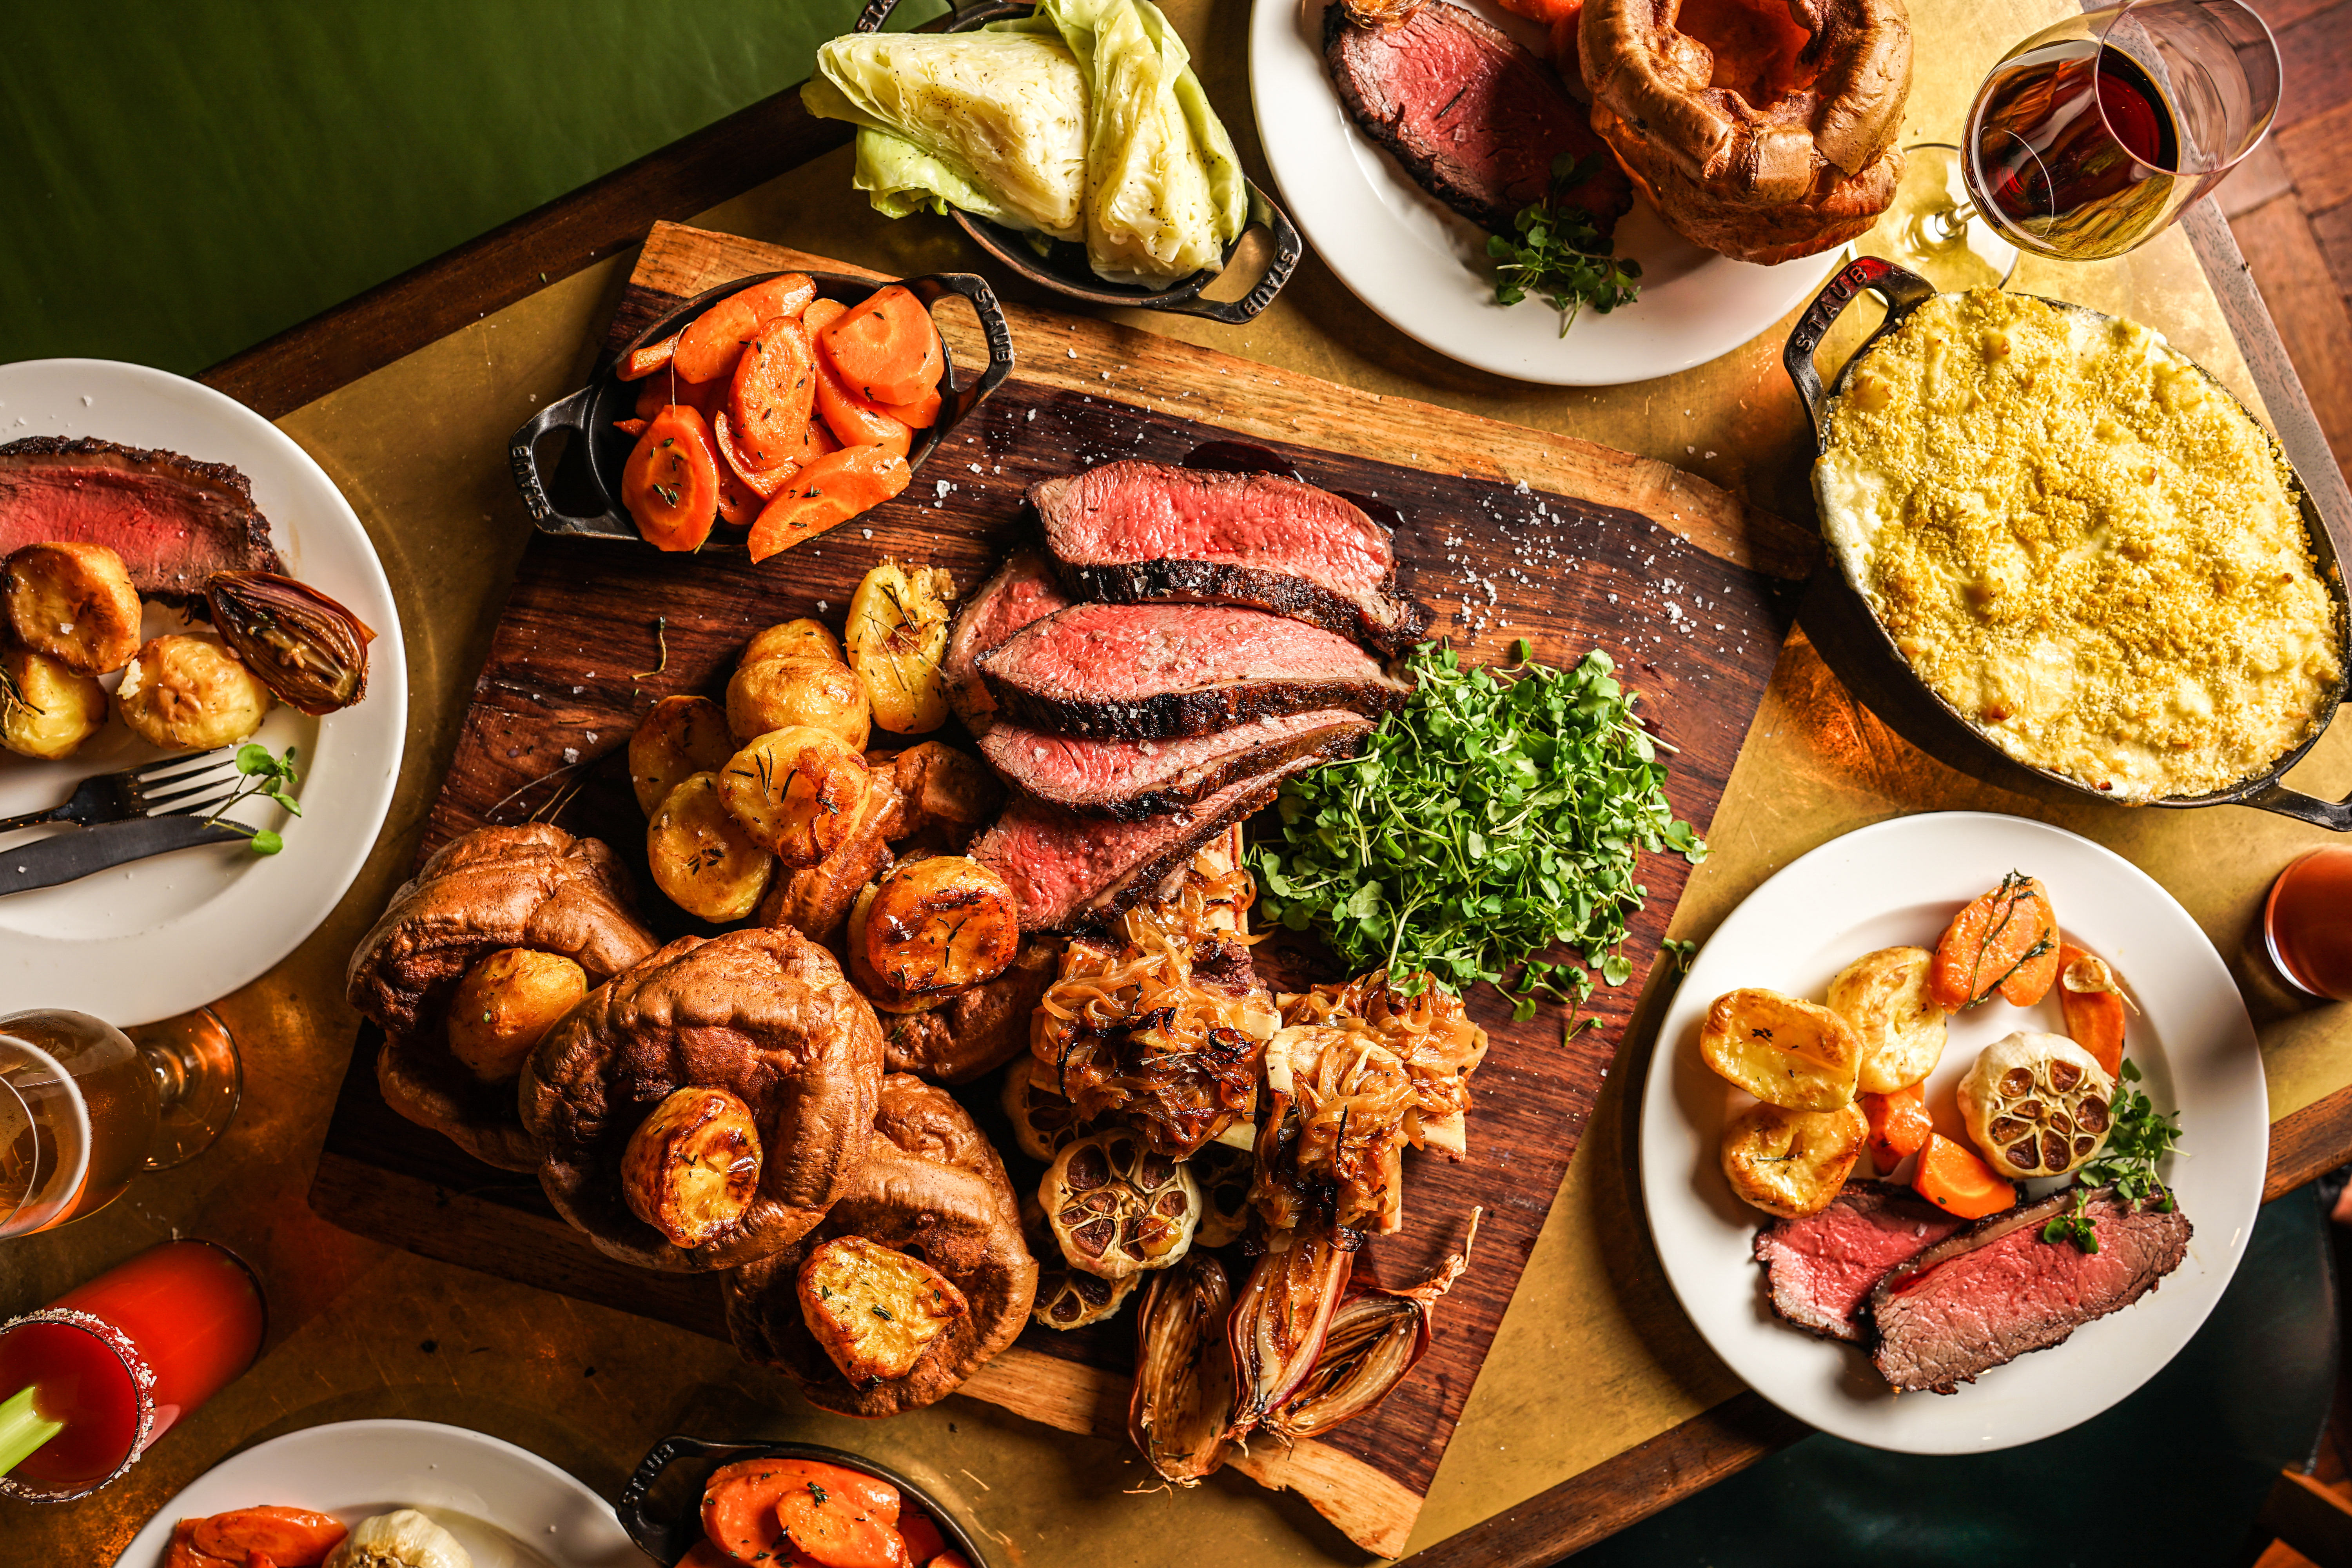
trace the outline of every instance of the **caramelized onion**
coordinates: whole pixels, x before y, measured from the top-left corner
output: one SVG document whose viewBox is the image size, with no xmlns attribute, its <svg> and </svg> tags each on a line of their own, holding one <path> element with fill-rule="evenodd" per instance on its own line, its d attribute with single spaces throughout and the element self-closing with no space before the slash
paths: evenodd
<svg viewBox="0 0 2352 1568">
<path fill-rule="evenodd" d="M 1231 1444 L 1226 1434 L 1234 1408 L 1233 1363 L 1225 1351 L 1226 1321 L 1232 1303 L 1231 1287 L 1222 1265 L 1210 1254 L 1196 1251 L 1153 1278 L 1139 1317 L 1135 1376 L 1128 1427 L 1137 1447 L 1162 1479 L 1190 1487 L 1220 1467 Z"/>
<path fill-rule="evenodd" d="M 1275 1233 L 1234 1305 L 1227 1331 L 1235 1386 L 1234 1416 L 1226 1435 L 1237 1439 L 1257 1426 L 1305 1381 L 1321 1353 L 1328 1330 L 1352 1268 L 1352 1250 L 1344 1249 L 1333 1226 L 1318 1224 Z"/>
<path fill-rule="evenodd" d="M 335 600 L 299 581 L 264 571 L 214 573 L 204 590 L 211 618 L 225 642 L 243 664 L 278 698 L 303 713 L 317 717 L 353 705 L 364 696 L 372 629 Z"/>
<path fill-rule="evenodd" d="M 1343 9 L 1349 21 L 1360 26 L 1390 30 L 1409 22 L 1421 7 L 1425 0 L 1342 0 Z"/>
</svg>

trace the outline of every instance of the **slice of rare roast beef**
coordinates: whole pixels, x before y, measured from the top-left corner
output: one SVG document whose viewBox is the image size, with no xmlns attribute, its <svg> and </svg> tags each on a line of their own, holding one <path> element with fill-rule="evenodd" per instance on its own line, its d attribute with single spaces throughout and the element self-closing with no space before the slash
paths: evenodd
<svg viewBox="0 0 2352 1568">
<path fill-rule="evenodd" d="M 1018 799 L 967 848 L 967 854 L 1005 877 L 1020 900 L 1023 929 L 1069 931 L 1095 925 L 1154 891 L 1205 842 L 1269 803 L 1284 780 L 1317 764 L 1319 759 L 1311 752 L 1238 780 L 1185 811 L 1130 823 L 1105 823 L 1036 800 Z"/>
<path fill-rule="evenodd" d="M 1862 1339 L 1864 1311 L 1872 1289 L 1891 1270 L 1958 1231 L 1967 1223 L 1920 1199 L 1907 1187 L 1878 1181 L 1850 1180 L 1828 1206 L 1812 1215 L 1779 1220 L 1755 1237 L 1754 1257 L 1764 1268 L 1773 1310 L 1790 1322 L 1827 1338 L 1853 1342 Z"/>
<path fill-rule="evenodd" d="M 1308 622 L 1394 655 L 1419 641 L 1433 617 L 1429 606 L 1394 595 L 1394 552 L 1388 530 L 1349 500 L 1280 474 L 1192 469 L 1139 460 L 1124 460 L 1037 482 L 1028 489 L 1065 580 L 1079 597 L 1129 603 L 1159 601 L 1238 605 Z"/>
<path fill-rule="evenodd" d="M 980 658 L 978 668 L 1004 716 L 1034 730 L 1105 738 L 1153 739 L 1213 732 L 1251 720 L 1333 708 L 1374 714 L 1400 706 L 1410 691 L 1352 641 L 1318 627 L 1254 610 L 1213 605 L 1080 604 L 1035 620 Z"/>
<path fill-rule="evenodd" d="M 1344 5 L 1333 4 L 1325 12 L 1325 58 L 1342 104 L 1361 131 L 1394 155 L 1412 177 L 1433 196 L 1489 233 L 1511 235 L 1517 211 L 1548 198 L 1553 163 L 1564 152 L 1576 156 L 1581 178 L 1561 194 L 1560 204 L 1591 213 L 1605 244 L 1632 201 L 1632 184 L 1590 125 L 1587 109 L 1568 98 L 1549 68 L 1492 26 L 1461 6 L 1432 0 L 1402 25 L 1384 29 L 1349 23 Z"/>
<path fill-rule="evenodd" d="M 286 566 L 270 542 L 269 524 L 254 504 L 248 479 L 233 466 L 205 462 L 168 451 L 133 448 L 94 438 L 34 437 L 0 446 L 0 557 L 36 542 L 83 542 L 108 545 L 122 558 L 134 587 L 142 595 L 182 601 L 199 593 L 209 575 L 221 571 L 285 572 Z"/>
<path fill-rule="evenodd" d="M 1325 758 L 1355 753 L 1372 721 L 1347 710 L 1320 710 L 1252 720 L 1219 732 L 1160 741 L 1098 739 L 1057 735 L 1000 721 L 979 738 L 982 753 L 1010 784 L 1028 795 L 1083 814 L 1131 821 L 1183 807 L 1247 775 L 1307 752 Z"/>
<path fill-rule="evenodd" d="M 974 735 L 983 734 L 992 720 L 995 706 L 976 669 L 978 659 L 1032 622 L 1069 605 L 1056 580 L 1052 562 L 1039 551 L 1024 550 L 1013 552 L 958 610 L 942 659 L 942 676 L 950 706 Z"/>
<path fill-rule="evenodd" d="M 2104 1188 L 2086 1204 L 2098 1242 L 2097 1253 L 2085 1252 L 2071 1240 L 2043 1241 L 2042 1228 L 2074 1203 L 2071 1187 L 2034 1204 L 1988 1216 L 1924 1252 L 1881 1280 L 1872 1292 L 1870 1310 L 1877 1335 L 1874 1363 L 1896 1390 L 1955 1393 L 1958 1384 L 2026 1353 L 2058 1344 L 2079 1327 L 2133 1304 L 2182 1262 L 2192 1228 L 2184 1215 L 2149 1207 L 2129 1208 Z"/>
</svg>

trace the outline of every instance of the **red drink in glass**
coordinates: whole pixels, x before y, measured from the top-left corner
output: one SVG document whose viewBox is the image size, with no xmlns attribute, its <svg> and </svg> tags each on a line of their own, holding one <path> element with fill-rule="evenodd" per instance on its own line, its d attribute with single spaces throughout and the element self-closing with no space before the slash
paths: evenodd
<svg viewBox="0 0 2352 1568">
<path fill-rule="evenodd" d="M 2295 987 L 2312 994 L 2339 1000 L 2352 1000 L 2352 847 L 2334 847 L 2314 850 L 2289 865 L 2274 884 L 2265 908 L 2265 930 L 2270 954 L 2278 970 Z"/>
<path fill-rule="evenodd" d="M 250 1365 L 261 1343 L 266 1319 L 263 1297 L 254 1276 L 234 1254 L 210 1242 L 175 1240 L 150 1249 L 37 1311 L 0 1328 L 0 1391 L 33 1390 L 32 1407 L 40 1417 L 63 1427 L 0 1478 L 0 1495 L 49 1502 L 71 1500 L 119 1479 L 152 1442 Z"/>
</svg>

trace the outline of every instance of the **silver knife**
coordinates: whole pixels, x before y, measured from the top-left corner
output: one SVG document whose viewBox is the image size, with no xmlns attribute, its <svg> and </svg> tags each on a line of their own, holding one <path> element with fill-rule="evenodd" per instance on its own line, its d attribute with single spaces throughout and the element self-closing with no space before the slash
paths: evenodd
<svg viewBox="0 0 2352 1568">
<path fill-rule="evenodd" d="M 195 846 L 245 842 L 255 830 L 232 821 L 210 822 L 191 815 L 164 815 L 70 830 L 0 851 L 0 896 L 65 883 L 131 861 Z"/>
</svg>

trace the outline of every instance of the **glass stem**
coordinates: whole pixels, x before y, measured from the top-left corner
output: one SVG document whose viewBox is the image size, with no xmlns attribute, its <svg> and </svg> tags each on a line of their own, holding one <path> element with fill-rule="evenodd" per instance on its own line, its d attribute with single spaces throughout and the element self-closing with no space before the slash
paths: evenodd
<svg viewBox="0 0 2352 1568">
<path fill-rule="evenodd" d="M 36 1385 L 27 1385 L 0 1405 L 0 1474 L 7 1473 L 64 1429 L 64 1423 L 45 1418 L 35 1406 Z"/>
<path fill-rule="evenodd" d="M 1937 245 L 1948 245 L 1961 240 L 1969 225 L 1979 216 L 1978 210 L 1973 202 L 1963 202 L 1948 210 L 1932 212 L 1924 216 L 1922 226 L 1930 239 Z"/>
</svg>

